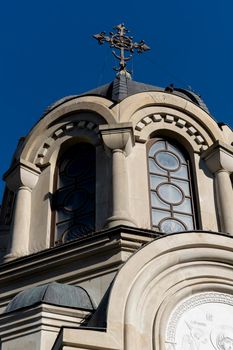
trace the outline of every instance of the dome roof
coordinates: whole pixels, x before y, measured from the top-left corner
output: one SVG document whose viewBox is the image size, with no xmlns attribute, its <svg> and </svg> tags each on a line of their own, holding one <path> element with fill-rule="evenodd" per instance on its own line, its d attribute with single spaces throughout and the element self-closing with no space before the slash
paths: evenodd
<svg viewBox="0 0 233 350">
<path fill-rule="evenodd" d="M 144 92 L 159 91 L 168 93 L 176 95 L 194 103 L 203 109 L 209 114 L 209 111 L 203 100 L 195 93 L 193 91 L 181 88 L 178 88 L 171 86 L 164 88 L 143 83 L 134 81 L 127 75 L 118 73 L 118 74 L 113 81 L 109 83 L 84 93 L 80 95 L 76 95 L 68 96 L 58 100 L 47 109 L 45 113 L 46 114 L 53 109 L 67 101 L 71 100 L 80 96 L 98 96 L 106 98 L 114 102 L 114 103 L 118 103 L 129 96 L 139 93 Z"/>
<path fill-rule="evenodd" d="M 5 313 L 20 309 L 25 307 L 32 306 L 40 302 L 66 307 L 80 308 L 92 311 L 94 310 L 94 306 L 92 301 L 89 295 L 86 290 L 81 287 L 69 285 L 54 282 L 48 284 L 28 289 L 19 293 L 11 300 L 6 309 Z"/>
</svg>

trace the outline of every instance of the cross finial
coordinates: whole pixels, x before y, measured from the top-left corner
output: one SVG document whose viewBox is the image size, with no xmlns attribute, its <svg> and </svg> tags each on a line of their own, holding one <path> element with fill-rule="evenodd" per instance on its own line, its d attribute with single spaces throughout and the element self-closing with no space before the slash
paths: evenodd
<svg viewBox="0 0 233 350">
<path fill-rule="evenodd" d="M 111 48 L 119 50 L 119 54 L 114 50 L 112 50 L 112 54 L 119 60 L 119 67 L 113 69 L 119 71 L 126 70 L 126 62 L 131 59 L 135 49 L 136 49 L 138 53 L 143 53 L 141 52 L 150 50 L 150 47 L 146 45 L 142 39 L 140 42 L 133 42 L 133 37 L 125 35 L 129 32 L 123 23 L 113 28 L 114 32 L 110 32 L 108 37 L 105 32 L 101 32 L 98 34 L 92 36 L 96 39 L 101 46 L 104 42 L 108 42 Z M 126 52 L 130 53 L 129 55 L 125 56 Z"/>
</svg>

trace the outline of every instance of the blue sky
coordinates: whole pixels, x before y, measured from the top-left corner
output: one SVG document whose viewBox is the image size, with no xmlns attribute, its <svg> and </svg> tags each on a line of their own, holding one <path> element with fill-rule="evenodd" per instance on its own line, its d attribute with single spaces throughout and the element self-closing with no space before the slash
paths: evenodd
<svg viewBox="0 0 233 350">
<path fill-rule="evenodd" d="M 102 31 L 110 32 L 114 25 L 124 22 L 136 40 L 144 39 L 151 48 L 150 52 L 135 57 L 133 61 L 133 80 L 164 87 L 173 82 L 176 87 L 190 87 L 201 95 L 215 118 L 233 126 L 233 102 L 232 93 L 233 71 L 233 33 L 232 24 L 233 0 L 205 0 L 187 1 L 183 0 L 149 1 L 118 1 L 39 0 L 9 0 L 0 2 L 0 99 L 1 105 L 0 172 L 1 176 L 8 168 L 11 158 L 20 136 L 24 136 L 39 119 L 46 107 L 63 96 L 81 93 L 112 80 L 115 74 L 112 68 L 115 64 L 107 45 L 99 46 L 91 36 Z M 2 196 L 3 181 L 0 185 L 0 196 Z"/>
</svg>

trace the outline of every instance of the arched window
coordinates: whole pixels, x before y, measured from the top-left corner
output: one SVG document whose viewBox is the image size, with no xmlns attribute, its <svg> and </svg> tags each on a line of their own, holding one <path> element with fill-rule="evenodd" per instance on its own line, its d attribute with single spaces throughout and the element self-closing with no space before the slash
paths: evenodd
<svg viewBox="0 0 233 350">
<path fill-rule="evenodd" d="M 174 143 L 165 139 L 160 138 L 154 139 L 150 146 L 148 158 L 149 166 L 151 206 L 151 216 L 153 228 L 165 233 L 180 232 L 178 231 L 193 230 L 195 227 L 195 220 L 194 211 L 192 190 L 190 174 L 190 167 L 188 158 L 181 148 Z"/>
<path fill-rule="evenodd" d="M 87 143 L 79 143 L 68 149 L 61 157 L 58 162 L 57 185 L 57 189 L 54 196 L 55 222 L 55 243 L 59 243 L 69 241 L 75 239 L 95 230 L 95 147 Z"/>
</svg>

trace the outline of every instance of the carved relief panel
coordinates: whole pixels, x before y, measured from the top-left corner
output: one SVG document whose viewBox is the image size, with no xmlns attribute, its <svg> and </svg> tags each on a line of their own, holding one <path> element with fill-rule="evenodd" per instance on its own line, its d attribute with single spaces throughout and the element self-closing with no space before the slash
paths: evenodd
<svg viewBox="0 0 233 350">
<path fill-rule="evenodd" d="M 166 332 L 165 345 L 166 350 L 233 350 L 233 296 L 229 294 L 214 292 L 205 292 L 193 296 L 180 303 L 173 312 L 169 320 Z"/>
</svg>

